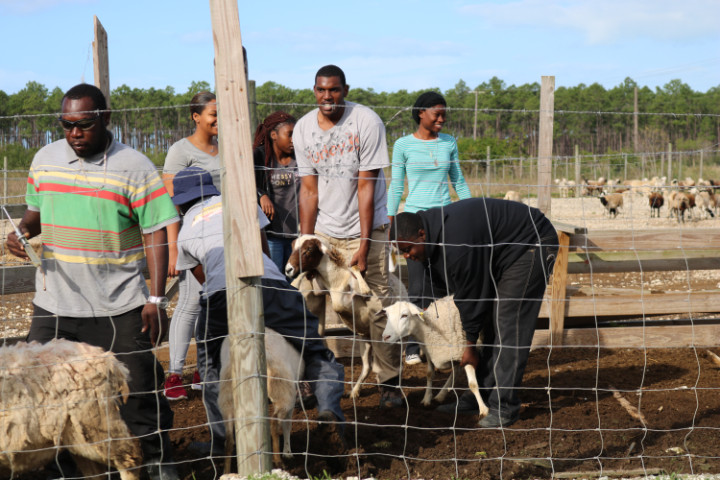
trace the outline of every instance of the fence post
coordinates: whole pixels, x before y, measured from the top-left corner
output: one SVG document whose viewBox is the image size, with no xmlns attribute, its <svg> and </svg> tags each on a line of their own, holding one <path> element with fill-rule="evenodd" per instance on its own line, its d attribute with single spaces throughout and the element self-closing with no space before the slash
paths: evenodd
<svg viewBox="0 0 720 480">
<path fill-rule="evenodd" d="M 668 154 L 667 163 L 667 172 L 668 182 L 672 182 L 672 144 L 668 142 L 668 151 L 667 156 Z"/>
<path fill-rule="evenodd" d="M 579 151 L 579 146 L 576 144 L 574 148 L 575 158 L 575 197 L 577 198 L 581 197 L 581 161 Z"/>
<path fill-rule="evenodd" d="M 486 148 L 486 196 L 491 197 L 490 189 L 491 183 L 491 164 L 490 160 L 491 156 L 491 147 L 488 145 Z"/>
<path fill-rule="evenodd" d="M 5 155 L 3 158 L 3 204 L 7 204 L 8 196 L 8 176 L 7 178 L 8 172 L 8 165 L 7 158 Z"/>
<path fill-rule="evenodd" d="M 538 155 L 538 207 L 549 219 L 551 215 L 551 188 L 553 136 L 554 104 L 555 76 L 541 76 L 541 82 Z"/>
<path fill-rule="evenodd" d="M 97 17 L 98 16 L 94 16 L 94 34 L 93 49 L 94 79 L 95 85 L 102 91 L 106 99 L 107 108 L 110 108 L 109 64 L 108 49 L 108 42 L 107 33 Z"/>
<path fill-rule="evenodd" d="M 659 172 L 659 177 L 662 177 L 665 170 L 664 166 L 665 158 L 665 153 L 666 152 L 662 151 L 660 153 L 661 160 Z"/>
<path fill-rule="evenodd" d="M 624 165 L 624 180 L 627 180 L 628 178 L 627 172 L 628 166 L 627 154 L 623 153 Z"/>
<path fill-rule="evenodd" d="M 270 471 L 272 450 L 269 433 L 264 332 L 260 278 L 264 271 L 257 213 L 253 166 L 252 142 L 246 79 L 237 0 L 209 0 L 214 43 L 216 88 L 218 99 L 219 145 L 223 160 L 222 191 L 226 277 L 227 281 L 228 325 L 231 358 L 238 473 L 245 476 Z"/>
<path fill-rule="evenodd" d="M 700 152 L 700 173 L 699 177 L 702 178 L 702 173 L 703 157 L 703 153 L 704 153 L 701 149 Z"/>
</svg>

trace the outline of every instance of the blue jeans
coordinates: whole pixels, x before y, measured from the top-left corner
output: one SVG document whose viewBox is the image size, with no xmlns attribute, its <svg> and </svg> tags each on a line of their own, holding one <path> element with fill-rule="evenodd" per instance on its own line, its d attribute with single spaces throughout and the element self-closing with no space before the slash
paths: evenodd
<svg viewBox="0 0 720 480">
<path fill-rule="evenodd" d="M 296 239 L 294 238 L 281 237 L 268 235 L 267 237 L 271 260 L 278 266 L 279 270 L 284 273 L 286 264 L 292 252 L 292 242 Z"/>
</svg>

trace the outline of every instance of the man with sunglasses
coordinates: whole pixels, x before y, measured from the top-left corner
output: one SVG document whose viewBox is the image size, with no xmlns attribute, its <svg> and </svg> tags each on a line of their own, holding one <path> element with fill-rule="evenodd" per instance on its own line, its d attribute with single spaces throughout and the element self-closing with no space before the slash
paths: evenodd
<svg viewBox="0 0 720 480">
<path fill-rule="evenodd" d="M 93 85 L 79 84 L 64 94 L 59 121 L 66 138 L 45 146 L 35 155 L 29 174 L 26 199 L 28 208 L 19 225 L 20 231 L 28 238 L 43 234 L 42 268 L 37 270 L 33 317 L 27 340 L 44 343 L 54 338 L 63 338 L 95 345 L 115 353 L 130 371 L 130 397 L 120 407 L 122 415 L 132 433 L 139 437 L 146 467 L 151 479 L 176 480 L 178 475 L 172 462 L 168 429 L 172 427 L 173 416 L 167 400 L 157 392 L 164 384 L 164 371 L 151 351 L 167 332 L 168 322 L 164 293 L 168 259 L 166 226 L 178 221 L 177 213 L 156 169 L 147 157 L 115 140 L 107 127 L 110 116 L 103 93 Z M 71 459 L 62 455 L 50 466 L 51 476 L 77 476 Z M 8 249 L 18 257 L 28 258 L 16 235 L 12 232 L 7 239 Z M 149 290 L 143 274 L 146 263 L 150 274 Z"/>
</svg>

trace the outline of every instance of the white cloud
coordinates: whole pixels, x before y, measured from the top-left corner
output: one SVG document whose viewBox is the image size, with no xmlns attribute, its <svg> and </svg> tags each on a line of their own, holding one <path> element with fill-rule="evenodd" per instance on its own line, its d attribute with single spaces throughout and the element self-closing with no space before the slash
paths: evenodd
<svg viewBox="0 0 720 480">
<path fill-rule="evenodd" d="M 629 38 L 639 37 L 660 40 L 689 40 L 711 35 L 717 36 L 717 20 L 720 16 L 720 3 L 716 0 L 601 0 L 516 0 L 508 3 L 498 4 L 487 3 L 466 5 L 460 8 L 461 13 L 478 15 L 486 22 L 495 26 L 507 26 L 573 30 L 581 31 L 588 44 L 596 45 L 618 43 Z"/>
</svg>

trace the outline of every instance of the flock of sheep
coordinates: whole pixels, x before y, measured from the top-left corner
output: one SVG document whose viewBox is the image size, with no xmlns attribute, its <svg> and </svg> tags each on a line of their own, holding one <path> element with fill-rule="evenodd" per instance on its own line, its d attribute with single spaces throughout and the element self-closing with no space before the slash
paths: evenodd
<svg viewBox="0 0 720 480">
<path fill-rule="evenodd" d="M 720 184 L 713 180 L 706 180 L 701 178 L 696 181 L 689 177 L 683 180 L 673 179 L 668 185 L 666 177 L 653 177 L 652 179 L 608 180 L 604 177 L 600 177 L 596 180 L 588 180 L 583 177 L 579 185 L 564 178 L 555 180 L 555 184 L 560 193 L 560 197 L 567 198 L 578 194 L 582 196 L 598 196 L 609 217 L 615 218 L 621 211 L 628 195 L 638 195 L 646 198 L 651 218 L 660 217 L 662 207 L 666 205 L 667 218 L 676 218 L 678 222 L 685 222 L 686 212 L 692 219 L 696 215 L 700 218 L 712 218 L 716 216 L 720 207 L 720 193 L 716 193 L 716 189 L 720 188 Z"/>
</svg>

